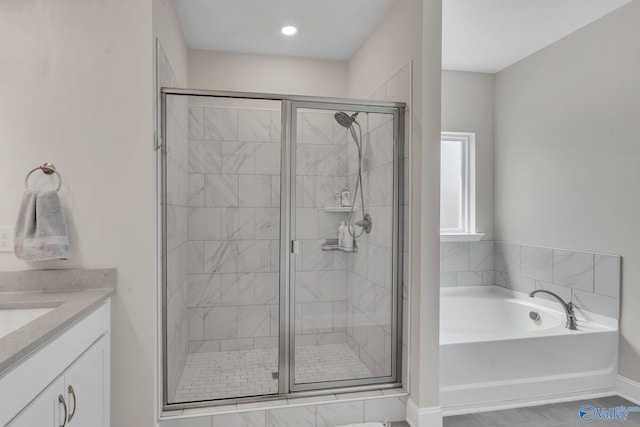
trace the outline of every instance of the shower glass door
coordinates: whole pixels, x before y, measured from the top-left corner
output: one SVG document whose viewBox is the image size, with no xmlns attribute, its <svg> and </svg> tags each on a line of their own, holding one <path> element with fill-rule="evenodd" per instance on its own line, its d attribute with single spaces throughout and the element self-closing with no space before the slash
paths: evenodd
<svg viewBox="0 0 640 427">
<path fill-rule="evenodd" d="M 281 170 L 281 101 L 167 94 L 164 104 L 163 121 L 165 125 L 163 151 L 165 263 L 165 403 L 179 404 L 277 394 L 279 390 L 280 295 L 281 281 L 286 280 L 286 273 L 280 274 Z"/>
<path fill-rule="evenodd" d="M 396 380 L 397 294 L 396 232 L 398 217 L 398 161 L 399 155 L 397 117 L 393 109 L 368 106 L 304 102 L 294 102 L 291 110 L 292 130 L 292 172 L 291 233 L 294 248 L 290 268 L 291 287 L 290 308 L 291 313 L 290 340 L 290 390 L 297 391 L 388 382 Z"/>
<path fill-rule="evenodd" d="M 186 408 L 289 395 L 298 392 L 360 386 L 390 385 L 399 383 L 400 288 L 402 195 L 402 131 L 398 118 L 404 117 L 403 106 L 391 103 L 358 104 L 343 100 L 247 94 L 165 89 L 162 100 L 162 141 L 160 155 L 163 303 L 163 401 L 165 409 Z"/>
</svg>

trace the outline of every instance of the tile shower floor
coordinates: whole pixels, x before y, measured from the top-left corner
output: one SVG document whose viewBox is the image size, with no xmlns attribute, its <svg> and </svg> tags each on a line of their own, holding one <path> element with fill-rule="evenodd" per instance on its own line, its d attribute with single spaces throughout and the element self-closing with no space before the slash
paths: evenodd
<svg viewBox="0 0 640 427">
<path fill-rule="evenodd" d="M 278 356 L 277 349 L 254 349 L 248 350 L 217 352 L 193 353 L 188 354 L 185 366 L 173 402 L 184 402 L 278 393 L 278 380 L 272 375 L 278 372 Z M 328 345 L 296 347 L 296 383 L 304 383 L 361 378 L 373 376 L 371 372 L 346 343 Z"/>
</svg>

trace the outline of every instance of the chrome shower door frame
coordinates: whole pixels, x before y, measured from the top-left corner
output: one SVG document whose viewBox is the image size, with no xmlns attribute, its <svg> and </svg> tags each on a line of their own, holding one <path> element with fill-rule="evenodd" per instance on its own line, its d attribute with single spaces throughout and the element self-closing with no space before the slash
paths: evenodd
<svg viewBox="0 0 640 427">
<path fill-rule="evenodd" d="M 402 303 L 399 287 L 402 283 L 402 249 L 402 232 L 400 218 L 402 218 L 402 181 L 404 174 L 402 170 L 403 164 L 400 160 L 403 154 L 403 134 L 400 119 L 404 117 L 404 106 L 371 105 L 371 101 L 343 100 L 338 103 L 331 99 L 318 98 L 317 100 L 292 101 L 289 110 L 287 127 L 290 131 L 290 148 L 290 174 L 288 180 L 290 184 L 290 223 L 290 242 L 296 242 L 296 184 L 296 149 L 298 144 L 297 137 L 297 109 L 309 109 L 335 111 L 344 110 L 365 113 L 392 114 L 393 120 L 393 202 L 392 243 L 392 277 L 391 348 L 391 376 L 339 380 L 309 383 L 296 383 L 295 374 L 295 342 L 296 338 L 295 297 L 296 264 L 293 250 L 288 251 L 291 258 L 289 265 L 288 290 L 289 318 L 285 328 L 281 327 L 280 332 L 288 335 L 289 382 L 288 386 L 289 392 L 304 392 L 329 389 L 399 383 L 401 376 L 401 346 L 398 341 L 402 335 L 401 327 Z"/>
<path fill-rule="evenodd" d="M 163 410 L 174 410 L 297 397 L 329 394 L 333 392 L 347 392 L 398 387 L 402 386 L 401 379 L 402 295 L 400 291 L 402 280 L 403 233 L 402 229 L 403 207 L 403 178 L 404 103 L 394 102 L 257 93 L 185 89 L 162 87 L 160 93 L 161 103 L 159 112 L 161 137 L 158 160 L 160 170 L 158 176 L 161 237 L 159 244 L 162 276 L 160 280 L 162 305 L 161 364 L 163 394 L 162 398 Z M 166 131 L 166 104 L 168 95 L 194 96 L 277 101 L 281 102 L 281 122 L 280 221 L 279 328 L 278 393 L 260 396 L 232 398 L 181 403 L 168 402 L 167 332 L 167 219 L 166 215 L 167 185 Z M 293 247 L 295 239 L 295 210 L 296 140 L 297 132 L 296 113 L 298 108 L 308 108 L 337 111 L 341 110 L 393 114 L 393 212 L 392 275 L 392 325 L 391 376 L 300 384 L 295 384 L 295 264 Z"/>
</svg>

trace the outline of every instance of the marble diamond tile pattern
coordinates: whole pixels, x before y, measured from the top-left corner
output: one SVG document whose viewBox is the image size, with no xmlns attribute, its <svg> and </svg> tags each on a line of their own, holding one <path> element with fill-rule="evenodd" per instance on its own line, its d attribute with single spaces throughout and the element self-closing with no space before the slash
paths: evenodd
<svg viewBox="0 0 640 427">
<path fill-rule="evenodd" d="M 271 375 L 278 370 L 278 354 L 276 348 L 218 352 L 194 353 L 189 354 L 174 398 L 173 403 L 273 394 L 278 392 L 278 381 Z M 372 373 L 360 360 L 346 343 L 326 345 L 297 347 L 296 352 L 296 382 L 302 383 L 371 377 Z"/>
</svg>

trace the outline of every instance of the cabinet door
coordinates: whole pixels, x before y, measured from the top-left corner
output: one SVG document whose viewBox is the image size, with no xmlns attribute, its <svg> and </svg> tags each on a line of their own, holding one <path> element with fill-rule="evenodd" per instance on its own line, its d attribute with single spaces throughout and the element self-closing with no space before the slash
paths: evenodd
<svg viewBox="0 0 640 427">
<path fill-rule="evenodd" d="M 8 424 L 8 427 L 58 427 L 64 425 L 64 411 L 63 404 L 59 402 L 59 396 L 64 396 L 64 381 L 60 376 L 58 379 L 34 399 L 13 421 Z M 69 405 L 67 400 L 67 409 Z"/>
<path fill-rule="evenodd" d="M 106 340 L 104 336 L 94 344 L 78 359 L 68 368 L 64 375 L 65 382 L 64 387 L 69 414 L 68 419 L 68 427 L 108 427 L 106 423 L 107 417 L 105 412 L 109 409 L 105 407 L 106 387 L 107 382 L 105 377 L 106 357 Z"/>
</svg>

